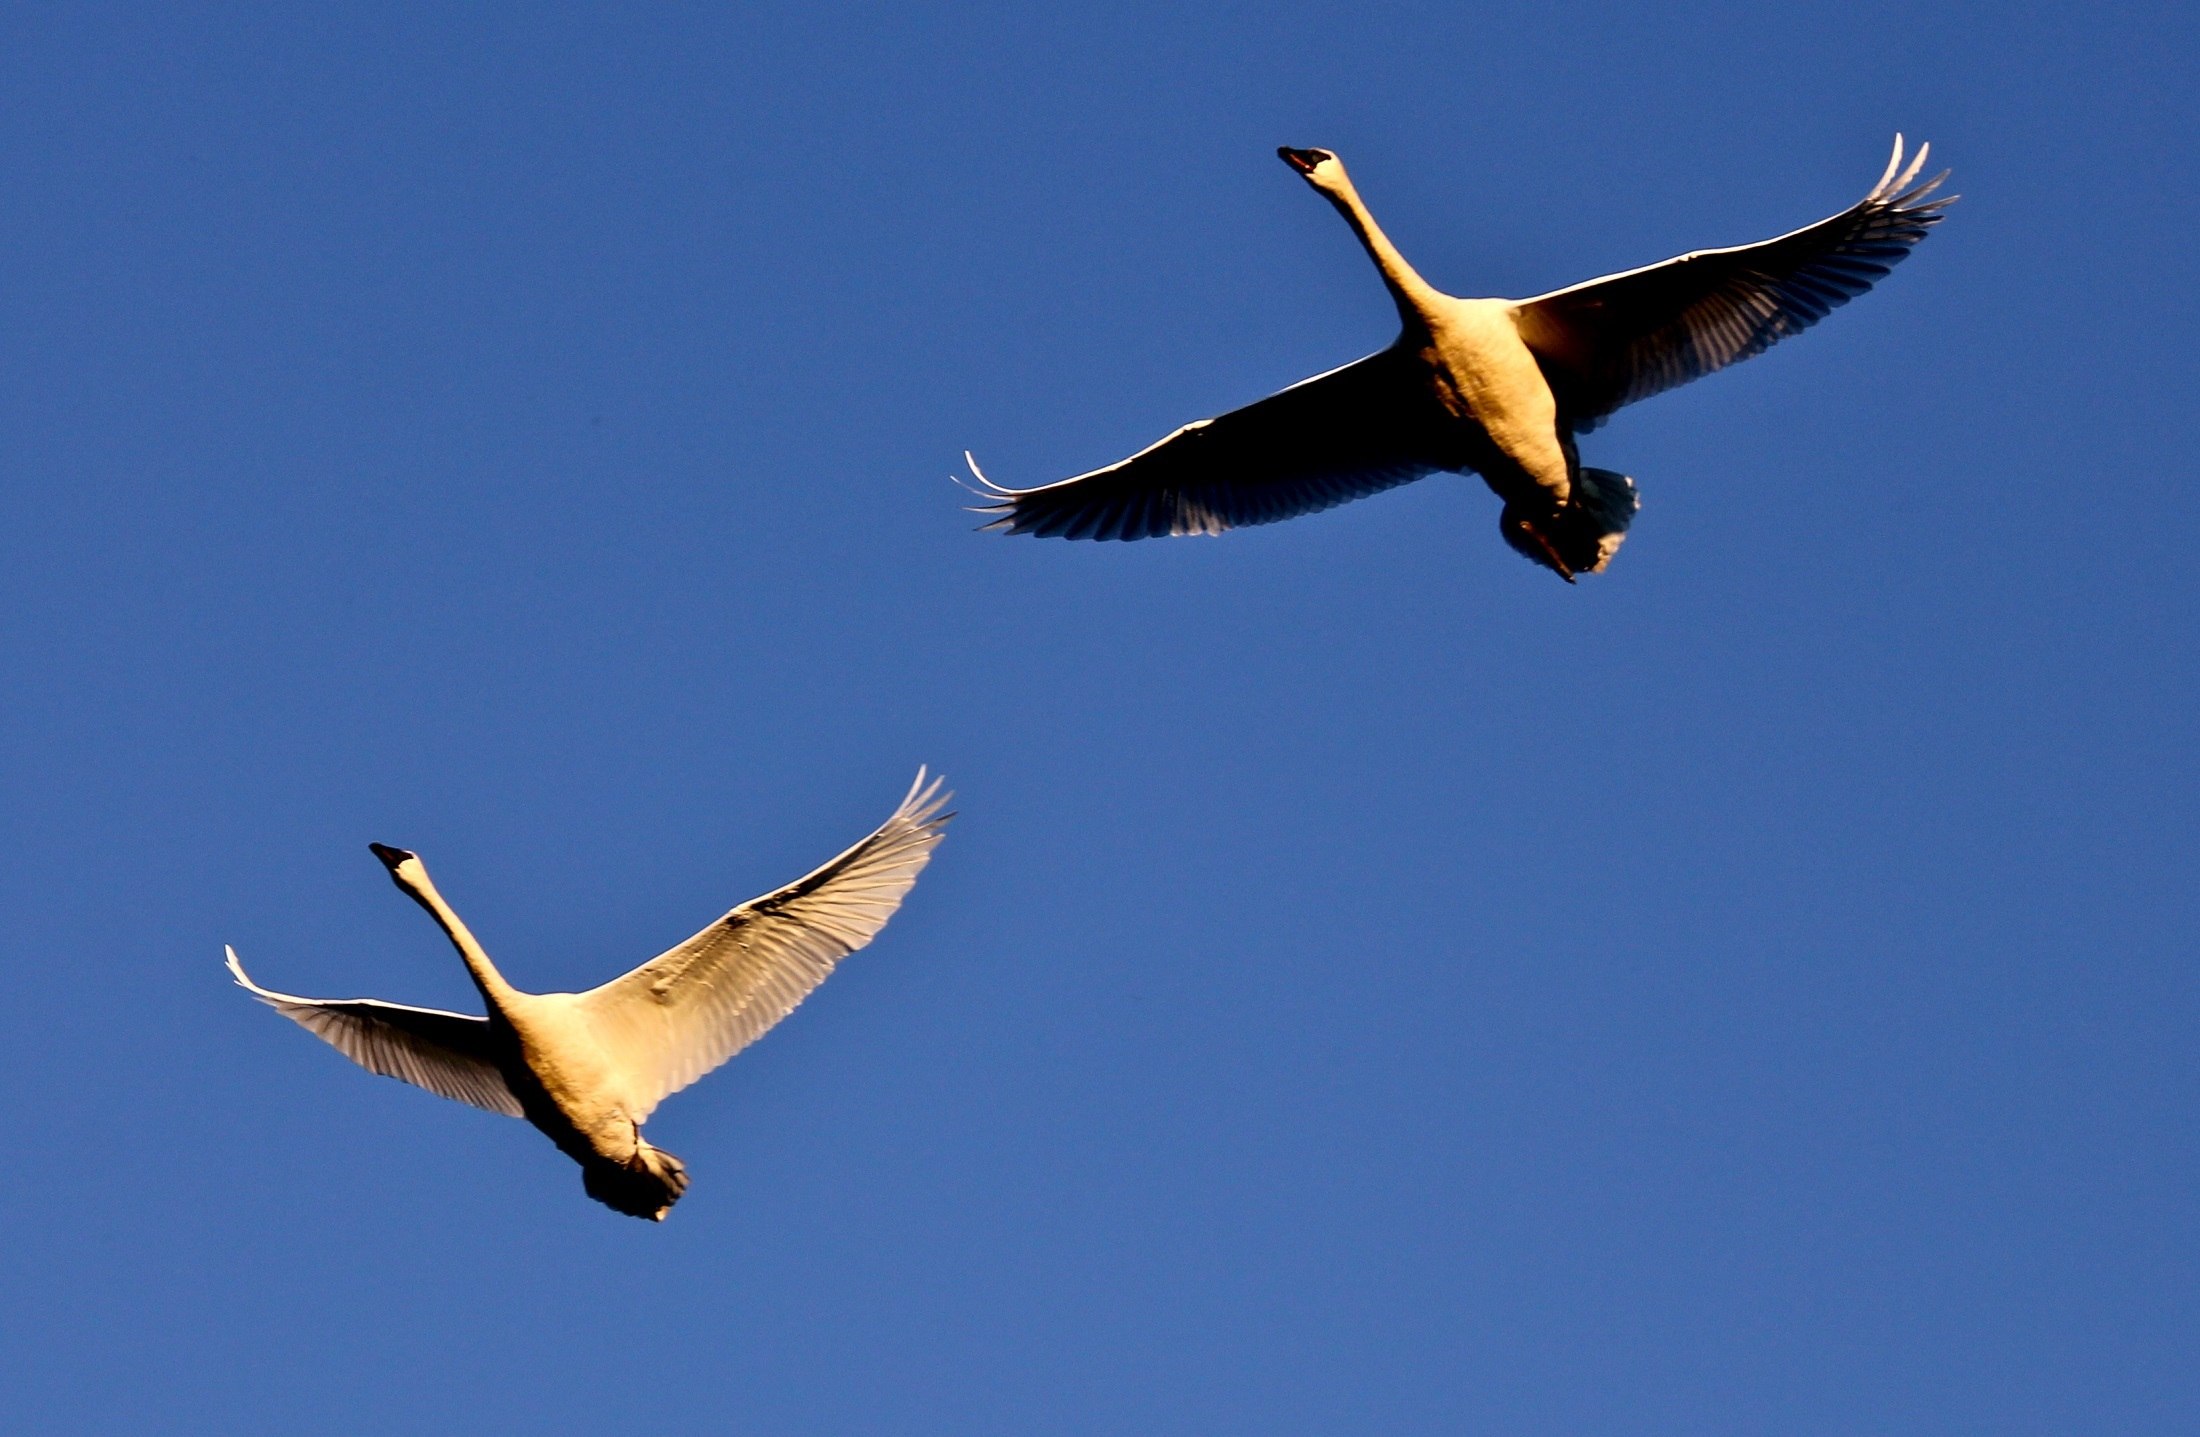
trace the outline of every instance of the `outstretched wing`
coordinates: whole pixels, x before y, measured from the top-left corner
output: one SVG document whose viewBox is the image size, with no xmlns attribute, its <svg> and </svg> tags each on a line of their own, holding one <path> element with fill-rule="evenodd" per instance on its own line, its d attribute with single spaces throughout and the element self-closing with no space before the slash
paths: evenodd
<svg viewBox="0 0 2200 1437">
<path fill-rule="evenodd" d="M 245 972 L 233 948 L 227 948 L 227 966 L 239 985 L 370 1072 L 396 1078 L 444 1097 L 517 1118 L 524 1113 L 488 1049 L 489 1022 L 484 1018 L 365 999 L 317 1000 L 274 992 L 256 985 Z"/>
<path fill-rule="evenodd" d="M 1437 435 L 1442 417 L 1428 384 L 1418 379 L 1410 358 L 1391 348 L 1299 383 L 1244 408 L 1186 426 L 1125 461 L 1069 479 L 1024 491 L 1000 487 L 978 475 L 989 529 L 1048 537 L 1128 540 L 1177 535 L 1212 534 L 1314 512 L 1409 482 L 1446 467 Z"/>
<path fill-rule="evenodd" d="M 1916 183 L 1930 148 L 1922 145 L 1906 169 L 1899 135 L 1887 171 L 1862 202 L 1826 220 L 1759 244 L 1691 253 L 1662 263 L 1590 281 L 1516 304 L 1514 314 L 1520 333 L 1540 362 L 1565 418 L 1578 432 L 1590 430 L 1619 408 L 1754 356 L 1786 336 L 1799 333 L 1869 288 L 1911 252 L 1955 197 L 1930 199 L 1947 174 Z"/>
<path fill-rule="evenodd" d="M 616 980 L 577 996 L 580 1011 L 609 1059 L 626 1076 L 635 1121 L 644 1119 L 658 1102 L 719 1066 L 784 1018 L 831 973 L 839 960 L 868 943 L 893 915 L 941 838 L 948 819 L 940 783 L 922 772 L 899 807 L 876 831 L 821 868 L 782 889 L 741 905 L 683 943 Z"/>
</svg>

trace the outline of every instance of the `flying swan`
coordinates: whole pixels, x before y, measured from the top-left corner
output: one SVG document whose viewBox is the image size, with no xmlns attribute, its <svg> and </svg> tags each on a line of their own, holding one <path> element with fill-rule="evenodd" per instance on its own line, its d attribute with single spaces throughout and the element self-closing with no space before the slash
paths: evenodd
<svg viewBox="0 0 2200 1437">
<path fill-rule="evenodd" d="M 445 1097 L 529 1121 L 581 1166 L 588 1195 L 624 1214 L 661 1221 L 688 1185 L 681 1160 L 644 1140 L 640 1128 L 661 1100 L 695 1082 L 771 1029 L 831 974 L 837 961 L 867 944 L 893 915 L 944 834 L 946 798 L 921 769 L 909 793 L 884 825 L 831 862 L 784 888 L 744 903 L 689 939 L 624 976 L 584 993 L 525 994 L 510 985 L 434 886 L 416 853 L 370 844 L 399 887 L 427 910 L 453 943 L 486 1004 L 489 1016 L 480 1017 L 363 999 L 306 999 L 261 988 L 246 975 L 233 948 L 226 950 L 229 971 L 246 990 L 371 1072 L 403 1080 Z"/>
<path fill-rule="evenodd" d="M 1860 203 L 1828 219 L 1763 243 L 1694 253 L 1524 300 L 1458 298 L 1436 290 L 1411 267 L 1379 228 L 1334 152 L 1283 147 L 1278 154 L 1338 209 L 1379 270 L 1400 315 L 1402 332 L 1390 347 L 1227 414 L 1188 425 L 1124 461 L 1046 486 L 1018 490 L 989 483 L 966 453 L 993 530 L 1047 537 L 1126 540 L 1217 532 L 1311 513 L 1443 471 L 1478 472 L 1503 502 L 1500 531 L 1509 546 L 1566 579 L 1607 566 L 1639 506 L 1630 477 L 1580 465 L 1574 440 L 1622 407 L 1755 355 L 1866 291 L 1919 242 L 1954 198 L 1931 199 L 1947 172 L 1919 184 L 1929 145 L 1906 166 L 1899 134 L 1887 171 Z"/>
</svg>

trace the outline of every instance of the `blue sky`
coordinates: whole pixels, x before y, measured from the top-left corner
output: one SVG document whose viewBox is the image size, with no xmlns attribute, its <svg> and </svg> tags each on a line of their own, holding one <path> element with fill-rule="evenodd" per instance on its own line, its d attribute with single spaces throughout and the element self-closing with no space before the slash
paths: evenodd
<svg viewBox="0 0 2200 1437">
<path fill-rule="evenodd" d="M 0 19 L 0 901 L 10 1155 L 0 1170 L 0 1387 L 26 1427 L 66 1431 L 701 1430 L 771 1433 L 2179 1433 L 2197 1426 L 2195 827 L 2195 22 L 2187 6 L 1029 7 L 59 7 Z M 974 535 L 947 477 L 965 446 L 1010 484 L 1070 474 L 1388 341 L 1390 303 L 1337 218 L 1272 156 L 1277 143 L 1334 147 L 1407 255 L 1453 292 L 1516 295 L 1818 219 L 1864 192 L 1895 129 L 1932 141 L 1967 198 L 1883 288 L 1765 358 L 1621 414 L 1583 456 L 1638 477 L 1646 508 L 1611 573 L 1570 590 L 1503 549 L 1481 484 L 1447 477 L 1292 524 L 1204 541 L 1085 547 Z M 949 775 L 964 815 L 899 918 L 786 1025 L 654 1121 L 696 1185 L 661 1229 L 610 1215 L 532 1130 L 362 1074 L 228 985 L 221 943 L 287 990 L 466 1006 L 464 974 L 364 845 L 410 845 L 518 983 L 592 985 L 825 857 L 884 815 L 920 761 Z"/>
</svg>

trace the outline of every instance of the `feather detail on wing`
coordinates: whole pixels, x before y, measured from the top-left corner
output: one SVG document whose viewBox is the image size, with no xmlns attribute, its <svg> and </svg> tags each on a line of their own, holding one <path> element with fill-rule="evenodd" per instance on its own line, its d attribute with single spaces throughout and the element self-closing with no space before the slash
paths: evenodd
<svg viewBox="0 0 2200 1437">
<path fill-rule="evenodd" d="M 1917 183 L 1929 145 L 1904 168 L 1902 138 L 1897 135 L 1892 159 L 1880 182 L 1857 205 L 1824 221 L 1757 244 L 1694 253 L 1518 302 L 1514 320 L 1557 395 L 1563 419 L 1579 432 L 1592 429 L 1619 408 L 1754 356 L 1786 336 L 1801 332 L 1876 283 L 1922 239 L 1956 197 L 1930 198 L 1947 174 Z"/>
<path fill-rule="evenodd" d="M 949 819 L 940 782 L 921 771 L 901 805 L 876 831 L 823 867 L 778 891 L 742 904 L 687 941 L 613 981 L 577 996 L 580 1011 L 613 1065 L 627 1075 L 631 1116 L 641 1122 L 661 1099 L 701 1078 L 773 1027 L 829 976 L 840 959 L 864 946 L 882 929 L 925 866 Z"/>
<path fill-rule="evenodd" d="M 319 1000 L 278 993 L 260 987 L 248 977 L 232 947 L 226 950 L 228 970 L 242 987 L 370 1072 L 396 1078 L 438 1095 L 493 1112 L 521 1118 L 523 1111 L 489 1050 L 490 1023 L 485 1018 L 365 999 Z"/>
<path fill-rule="evenodd" d="M 1124 540 L 1216 533 L 1314 512 L 1406 483 L 1446 467 L 1437 433 L 1442 417 L 1428 385 L 1407 356 L 1392 348 L 1294 385 L 1253 404 L 1182 428 L 1127 460 L 1039 488 L 1016 490 L 989 483 L 966 454 L 986 503 L 976 510 L 994 517 L 982 528 L 1045 537 Z"/>
</svg>

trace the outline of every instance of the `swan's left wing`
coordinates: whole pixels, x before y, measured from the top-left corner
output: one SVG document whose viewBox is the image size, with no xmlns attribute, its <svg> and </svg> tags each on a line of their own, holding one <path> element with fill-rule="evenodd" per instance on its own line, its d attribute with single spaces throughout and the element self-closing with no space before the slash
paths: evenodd
<svg viewBox="0 0 2200 1437">
<path fill-rule="evenodd" d="M 997 487 L 978 474 L 987 529 L 1046 537 L 1125 540 L 1214 533 L 1311 513 L 1424 477 L 1441 469 L 1440 412 L 1424 372 L 1392 348 L 1286 388 L 1251 405 L 1185 426 L 1126 460 L 1063 481 L 1023 490 Z"/>
<path fill-rule="evenodd" d="M 396 1078 L 444 1097 L 513 1117 L 525 1116 L 489 1049 L 489 1022 L 483 1018 L 368 999 L 324 1000 L 304 998 L 264 989 L 249 979 L 232 947 L 226 950 L 227 966 L 239 985 L 370 1072 Z"/>
<path fill-rule="evenodd" d="M 643 1121 L 658 1102 L 719 1066 L 779 1022 L 830 975 L 839 960 L 869 943 L 894 913 L 941 839 L 948 819 L 940 783 L 921 772 L 895 812 L 873 833 L 821 868 L 771 894 L 744 903 L 683 943 L 616 980 L 576 996 L 580 1011 L 613 1065 L 624 1075 L 634 1120 Z"/>
<path fill-rule="evenodd" d="M 1899 135 L 1887 171 L 1863 201 L 1829 219 L 1763 243 L 1694 253 L 1519 302 L 1513 312 L 1521 336 L 1536 356 L 1559 402 L 1562 416 L 1577 432 L 1593 429 L 1618 408 L 1735 364 L 1810 326 L 1874 285 L 1920 241 L 1955 197 L 1931 199 L 1946 174 L 1917 183 L 1930 146 L 1922 146 L 1905 169 Z"/>
</svg>

